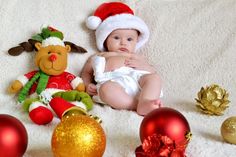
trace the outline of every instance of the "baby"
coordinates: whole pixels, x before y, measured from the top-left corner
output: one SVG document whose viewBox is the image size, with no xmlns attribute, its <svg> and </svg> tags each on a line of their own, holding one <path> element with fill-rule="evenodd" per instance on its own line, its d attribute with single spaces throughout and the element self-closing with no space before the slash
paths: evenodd
<svg viewBox="0 0 236 157">
<path fill-rule="evenodd" d="M 136 110 L 138 114 L 145 115 L 157 108 L 159 108 L 161 103 L 159 99 L 161 92 L 161 81 L 154 68 L 140 55 L 136 53 L 137 49 L 141 47 L 147 40 L 149 36 L 149 31 L 145 23 L 139 18 L 133 15 L 133 11 L 125 4 L 118 2 L 111 2 L 109 3 L 104 3 L 95 11 L 94 16 L 88 18 L 87 26 L 92 29 L 96 29 L 96 37 L 97 47 L 101 52 L 90 57 L 86 63 L 82 71 L 81 76 L 84 81 L 86 87 L 86 91 L 93 96 L 94 100 L 101 103 L 107 104 L 116 109 L 121 109 Z M 94 26 L 94 18 L 101 17 L 103 14 L 103 22 L 100 21 L 97 27 Z M 106 14 L 107 18 L 104 18 L 104 14 Z"/>
</svg>

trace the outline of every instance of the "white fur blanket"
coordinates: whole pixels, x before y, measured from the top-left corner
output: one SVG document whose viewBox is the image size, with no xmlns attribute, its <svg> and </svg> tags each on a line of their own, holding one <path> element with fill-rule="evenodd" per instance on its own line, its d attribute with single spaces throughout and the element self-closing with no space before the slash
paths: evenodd
<svg viewBox="0 0 236 157">
<path fill-rule="evenodd" d="M 150 28 L 151 34 L 149 42 L 140 50 L 157 69 L 161 75 L 164 83 L 163 87 L 164 95 L 163 99 L 164 105 L 178 110 L 186 117 L 190 125 L 193 137 L 187 148 L 187 157 L 234 157 L 236 153 L 236 145 L 232 145 L 224 142 L 220 134 L 220 128 L 223 121 L 227 118 L 236 115 L 236 34 L 236 0 L 123 0 L 132 7 L 137 15 L 144 19 L 144 20 Z M 44 126 L 39 126 L 32 123 L 28 117 L 27 113 L 23 112 L 20 107 L 16 105 L 16 96 L 6 94 L 6 88 L 18 75 L 23 74 L 36 68 L 33 61 L 34 54 L 25 52 L 19 56 L 15 57 L 8 55 L 7 50 L 21 42 L 25 41 L 30 38 L 33 34 L 38 33 L 39 29 L 42 24 L 51 24 L 63 32 L 66 40 L 71 41 L 87 49 L 88 54 L 70 54 L 68 70 L 78 76 L 87 58 L 96 51 L 94 33 L 86 28 L 84 21 L 94 10 L 97 6 L 106 0 L 72 0 L 68 1 L 64 0 L 42 0 L 38 1 L 32 0 L 0 0 L 0 51 L 1 55 L 0 64 L 0 114 L 5 113 L 13 115 L 23 122 L 27 130 L 29 137 L 28 147 L 24 157 L 48 157 L 53 156 L 51 149 L 51 141 L 52 131 L 59 122 L 59 118 L 55 118 L 51 124 Z M 102 126 L 106 134 L 107 142 L 104 157 L 134 157 L 134 152 L 136 147 L 141 144 L 139 137 L 139 126 L 143 118 L 130 111 L 122 111 L 114 110 L 107 106 L 103 107 L 96 104 L 92 112 L 102 118 L 103 121 Z M 210 116 L 200 113 L 196 108 L 194 99 L 202 86 L 209 85 L 213 83 L 218 84 L 226 89 L 230 95 L 230 106 L 223 116 Z"/>
</svg>

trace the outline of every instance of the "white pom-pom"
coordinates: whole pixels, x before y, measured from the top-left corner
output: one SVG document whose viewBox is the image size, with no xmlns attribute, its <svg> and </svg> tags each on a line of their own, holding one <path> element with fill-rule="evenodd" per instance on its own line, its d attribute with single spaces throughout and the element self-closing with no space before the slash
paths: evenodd
<svg viewBox="0 0 236 157">
<path fill-rule="evenodd" d="M 98 17 L 96 16 L 89 16 L 86 21 L 86 25 L 88 28 L 92 30 L 96 30 L 99 25 L 100 25 L 101 21 L 102 20 Z"/>
</svg>

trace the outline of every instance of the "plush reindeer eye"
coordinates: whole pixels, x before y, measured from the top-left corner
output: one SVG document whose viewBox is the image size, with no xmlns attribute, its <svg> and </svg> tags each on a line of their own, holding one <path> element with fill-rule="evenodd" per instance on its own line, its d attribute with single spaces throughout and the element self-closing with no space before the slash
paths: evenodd
<svg viewBox="0 0 236 157">
<path fill-rule="evenodd" d="M 57 52 L 57 54 L 61 55 L 61 52 Z"/>
<path fill-rule="evenodd" d="M 48 53 L 49 54 L 51 54 L 50 50 Z"/>
</svg>

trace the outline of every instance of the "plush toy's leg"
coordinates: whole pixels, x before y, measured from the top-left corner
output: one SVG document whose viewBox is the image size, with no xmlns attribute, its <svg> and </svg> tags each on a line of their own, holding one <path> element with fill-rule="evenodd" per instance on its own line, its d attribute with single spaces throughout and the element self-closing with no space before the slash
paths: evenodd
<svg viewBox="0 0 236 157">
<path fill-rule="evenodd" d="M 73 104 L 67 101 L 62 98 L 58 97 L 54 97 L 50 102 L 51 103 L 49 103 L 51 107 L 59 118 L 62 118 L 64 114 L 65 115 L 68 112 L 72 110 L 75 110 L 84 115 L 88 114 L 87 113 L 83 108 L 76 106 Z"/>
<path fill-rule="evenodd" d="M 29 116 L 33 122 L 39 125 L 42 125 L 47 124 L 51 122 L 53 118 L 53 115 L 51 111 L 43 104 L 37 101 L 38 102 L 34 102 L 30 105 L 29 110 Z"/>
<path fill-rule="evenodd" d="M 92 109 L 93 105 L 93 101 L 91 97 L 85 92 L 79 92 L 75 90 L 71 90 L 73 91 L 64 91 L 58 92 L 54 94 L 53 93 L 53 97 L 58 97 L 62 98 L 67 101 L 71 102 L 75 105 L 83 108 L 88 111 Z M 78 103 L 73 103 L 76 102 Z"/>
</svg>

